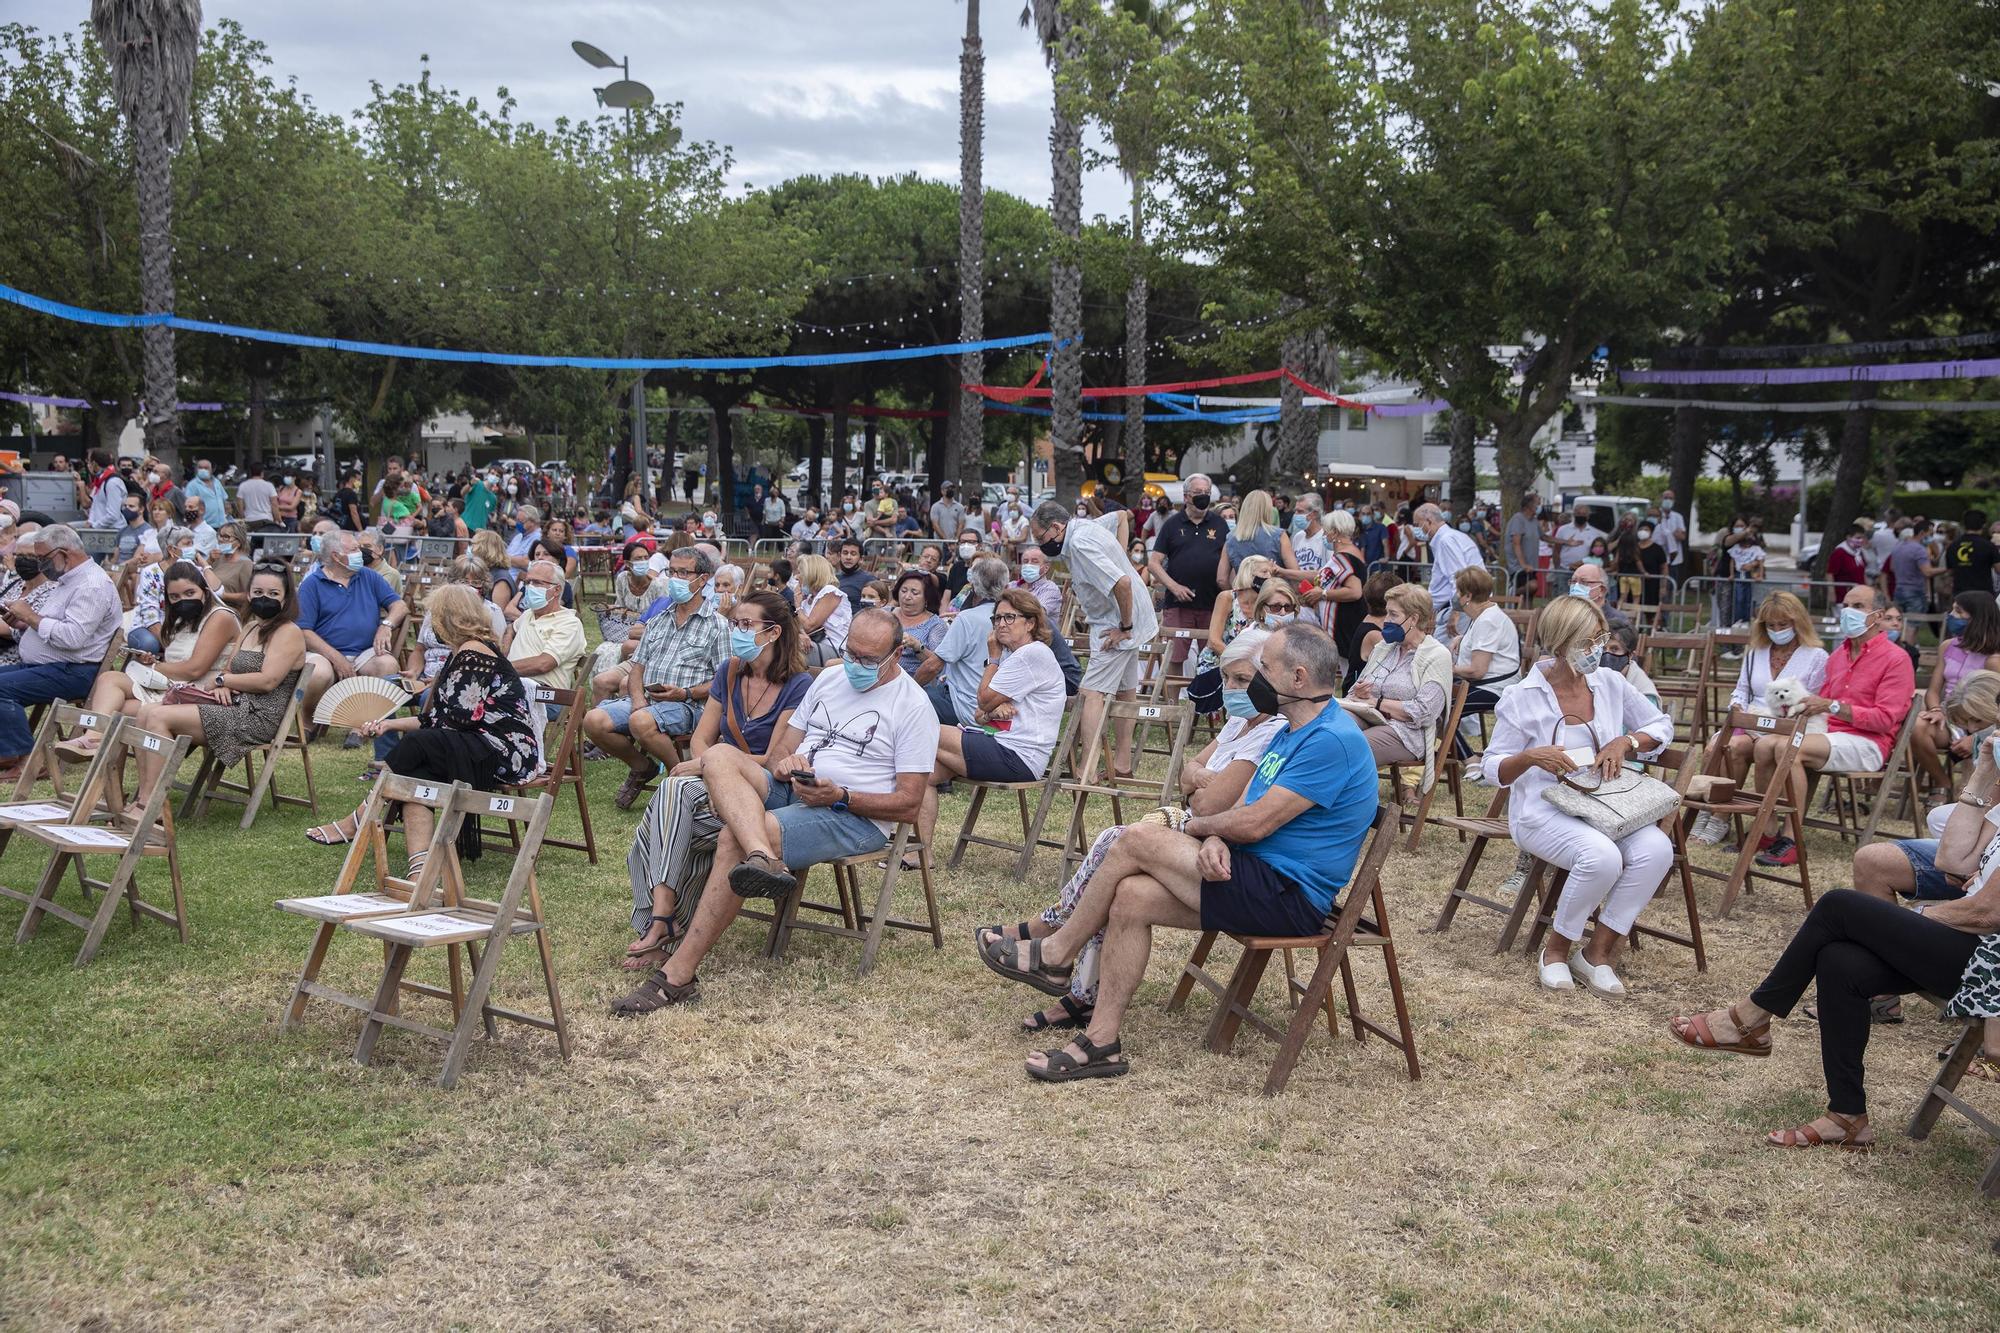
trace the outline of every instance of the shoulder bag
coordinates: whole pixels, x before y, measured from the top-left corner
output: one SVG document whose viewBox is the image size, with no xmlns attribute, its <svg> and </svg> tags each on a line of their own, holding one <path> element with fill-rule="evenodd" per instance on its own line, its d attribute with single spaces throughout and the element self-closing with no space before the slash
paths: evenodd
<svg viewBox="0 0 2000 1333">
<path fill-rule="evenodd" d="M 1558 811 L 1584 823 L 1615 842 L 1644 827 L 1658 822 L 1681 806 L 1681 797 L 1672 786 L 1650 775 L 1623 770 L 1607 780 L 1591 770 L 1562 776 L 1543 791 L 1543 798 Z M 1562 723 L 1559 717 L 1552 732 L 1550 744 L 1559 744 Z M 1594 729 L 1586 723 L 1596 749 Z"/>
</svg>

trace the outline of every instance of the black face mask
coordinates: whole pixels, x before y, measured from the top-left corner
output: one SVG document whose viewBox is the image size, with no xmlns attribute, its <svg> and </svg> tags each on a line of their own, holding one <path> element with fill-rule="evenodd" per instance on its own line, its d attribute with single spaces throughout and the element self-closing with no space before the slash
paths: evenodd
<svg viewBox="0 0 2000 1333">
<path fill-rule="evenodd" d="M 1268 715 L 1277 714 L 1284 699 L 1307 702 L 1323 702 L 1332 698 L 1331 694 L 1312 696 L 1282 696 L 1260 670 L 1252 678 L 1247 688 L 1248 700 L 1258 713 Z"/>
<path fill-rule="evenodd" d="M 271 597 L 251 597 L 248 603 L 250 611 L 259 617 L 267 620 L 276 617 L 282 609 L 282 600 Z"/>
<path fill-rule="evenodd" d="M 38 560 L 37 565 L 38 570 L 45 579 L 52 580 L 60 579 L 64 572 L 56 567 L 53 557 L 43 557 Z"/>
<path fill-rule="evenodd" d="M 170 622 L 192 624 L 198 620 L 203 609 L 203 601 L 200 597 L 189 598 L 169 599 L 166 616 Z"/>
<path fill-rule="evenodd" d="M 1206 510 L 1211 502 L 1211 496 L 1206 493 L 1198 493 L 1187 496 L 1187 505 L 1198 513 Z"/>
<path fill-rule="evenodd" d="M 135 523 L 139 520 L 140 515 L 140 511 L 135 509 L 127 509 L 123 511 L 125 520 L 128 524 Z"/>
<path fill-rule="evenodd" d="M 1046 557 L 1052 559 L 1060 557 L 1062 553 L 1063 545 L 1061 538 L 1054 538 L 1036 543 L 1038 547 Z"/>
<path fill-rule="evenodd" d="M 365 548 L 364 547 L 362 555 L 364 566 L 372 566 L 376 561 L 376 557 L 373 551 Z"/>
<path fill-rule="evenodd" d="M 41 562 L 38 556 L 15 556 L 13 560 L 13 568 L 18 577 L 24 581 L 32 579 L 41 573 Z"/>
<path fill-rule="evenodd" d="M 1629 655 L 1617 654 L 1606 652 L 1600 658 L 1600 668 L 1622 674 L 1630 664 L 1631 659 Z"/>
</svg>

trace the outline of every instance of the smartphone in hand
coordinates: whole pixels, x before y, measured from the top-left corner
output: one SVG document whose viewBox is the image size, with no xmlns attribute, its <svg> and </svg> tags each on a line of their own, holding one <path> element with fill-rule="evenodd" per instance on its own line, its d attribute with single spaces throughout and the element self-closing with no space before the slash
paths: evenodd
<svg viewBox="0 0 2000 1333">
<path fill-rule="evenodd" d="M 809 768 L 796 771 L 792 776 L 792 782 L 797 785 L 815 786 L 819 784 L 819 780 L 813 770 Z"/>
</svg>

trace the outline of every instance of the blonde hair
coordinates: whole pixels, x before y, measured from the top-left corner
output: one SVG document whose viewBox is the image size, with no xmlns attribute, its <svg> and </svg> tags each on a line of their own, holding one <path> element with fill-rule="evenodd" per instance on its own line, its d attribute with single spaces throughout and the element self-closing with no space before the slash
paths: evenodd
<svg viewBox="0 0 2000 1333">
<path fill-rule="evenodd" d="M 1455 588 L 1461 599 L 1474 603 L 1490 600 L 1494 590 L 1494 581 L 1490 572 L 1482 566 L 1470 565 L 1459 570 L 1454 577 Z"/>
<path fill-rule="evenodd" d="M 1259 555 L 1252 555 L 1244 559 L 1237 567 L 1231 579 L 1231 586 L 1233 590 L 1241 591 L 1250 588 L 1257 578 L 1268 578 L 1275 572 L 1276 566 L 1269 558 Z"/>
<path fill-rule="evenodd" d="M 1571 649 L 1590 642 L 1605 633 L 1607 623 L 1601 612 L 1589 601 L 1579 597 L 1565 596 L 1552 599 L 1541 611 L 1536 620 L 1536 637 L 1541 649 L 1561 660 Z"/>
<path fill-rule="evenodd" d="M 2000 723 L 2000 672 L 1982 669 L 1968 674 L 1962 678 L 1944 705 L 1948 722 L 1970 733 L 1980 731 Z"/>
<path fill-rule="evenodd" d="M 807 554 L 799 556 L 794 563 L 794 573 L 801 591 L 805 596 L 801 601 L 809 600 L 826 587 L 834 583 L 836 578 L 832 565 L 823 555 Z"/>
<path fill-rule="evenodd" d="M 1284 581 L 1275 579 L 1267 582 L 1254 600 L 1252 615 L 1261 620 L 1270 601 L 1281 595 L 1291 602 L 1294 613 L 1303 611 L 1297 590 Z"/>
<path fill-rule="evenodd" d="M 1240 540 L 1252 540 L 1262 529 L 1274 526 L 1271 520 L 1275 508 L 1267 491 L 1256 489 L 1248 493 L 1242 500 L 1234 530 L 1235 537 Z"/>
<path fill-rule="evenodd" d="M 463 584 L 447 584 L 430 592 L 426 606 L 433 632 L 441 643 L 454 649 L 469 641 L 488 638 L 493 634 L 491 618 L 486 609 L 487 603 L 470 587 Z"/>
<path fill-rule="evenodd" d="M 482 529 L 473 535 L 470 550 L 472 554 L 486 563 L 490 570 L 505 570 L 509 564 L 506 542 L 497 533 L 489 529 Z"/>
<path fill-rule="evenodd" d="M 1782 613 L 1784 620 L 1791 624 L 1797 632 L 1796 645 L 1821 648 L 1822 642 L 1814 627 L 1812 618 L 1804 605 L 1796 595 L 1785 591 L 1774 591 L 1767 596 L 1757 609 L 1751 624 L 1749 642 L 1752 649 L 1764 649 L 1773 646 L 1768 631 L 1768 624 Z"/>
<path fill-rule="evenodd" d="M 1406 618 L 1420 626 L 1424 633 L 1429 633 L 1435 626 L 1435 609 L 1427 590 L 1415 584 L 1402 583 L 1388 590 L 1384 595 L 1385 604 L 1402 612 Z"/>
</svg>

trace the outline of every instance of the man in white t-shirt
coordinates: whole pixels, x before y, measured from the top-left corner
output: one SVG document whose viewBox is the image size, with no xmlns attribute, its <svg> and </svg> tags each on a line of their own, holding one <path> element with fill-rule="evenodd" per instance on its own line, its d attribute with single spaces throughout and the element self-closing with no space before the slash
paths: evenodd
<svg viewBox="0 0 2000 1333">
<path fill-rule="evenodd" d="M 246 530 L 251 533 L 269 531 L 277 527 L 273 507 L 277 491 L 264 476 L 264 465 L 260 460 L 249 464 L 249 477 L 238 486 L 237 499 Z"/>
<path fill-rule="evenodd" d="M 1046 557 L 1066 559 L 1072 592 L 1090 631 L 1091 653 L 1080 684 L 1079 739 L 1098 734 L 1109 695 L 1128 700 L 1135 696 L 1140 674 L 1139 648 L 1153 640 L 1158 627 L 1152 601 L 1119 536 L 1101 521 L 1077 520 L 1059 502 L 1050 501 L 1038 507 L 1031 517 L 1031 535 Z M 1122 717 L 1115 722 L 1112 764 L 1116 774 L 1131 773 L 1133 721 Z"/>
<path fill-rule="evenodd" d="M 892 613 L 871 609 L 853 617 L 840 663 L 820 672 L 787 723 L 773 737 L 766 761 L 730 745 L 713 746 L 702 755 L 702 773 L 712 811 L 721 824 L 712 870 L 681 944 L 667 961 L 612 1007 L 615 1015 L 630 1017 L 698 999 L 697 966 L 751 897 L 781 900 L 799 889 L 796 874 L 813 864 L 881 851 L 898 823 L 917 819 L 938 750 L 939 723 L 924 690 L 897 665 L 902 629 Z"/>
<path fill-rule="evenodd" d="M 1455 578 L 1461 569 L 1483 565 L 1483 557 L 1476 542 L 1468 535 L 1452 528 L 1445 522 L 1439 505 L 1427 503 L 1418 508 L 1413 517 L 1413 523 L 1424 536 L 1432 564 L 1429 592 L 1435 611 L 1441 622 L 1455 597 Z"/>
<path fill-rule="evenodd" d="M 1660 500 L 1660 516 L 1654 525 L 1655 537 L 1665 549 L 1669 568 L 1669 575 L 1676 578 L 1683 577 L 1678 567 L 1683 563 L 1687 526 L 1686 518 L 1677 509 L 1675 493 L 1670 489 L 1663 491 Z"/>
</svg>

